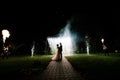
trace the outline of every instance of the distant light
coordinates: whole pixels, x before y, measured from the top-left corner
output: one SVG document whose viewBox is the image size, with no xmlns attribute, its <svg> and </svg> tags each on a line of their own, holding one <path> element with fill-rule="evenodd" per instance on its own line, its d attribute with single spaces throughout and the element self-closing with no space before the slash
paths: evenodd
<svg viewBox="0 0 120 80">
<path fill-rule="evenodd" d="M 116 54 L 118 51 L 119 50 L 115 50 Z"/>
<path fill-rule="evenodd" d="M 104 39 L 102 37 L 101 42 L 104 43 Z"/>
</svg>

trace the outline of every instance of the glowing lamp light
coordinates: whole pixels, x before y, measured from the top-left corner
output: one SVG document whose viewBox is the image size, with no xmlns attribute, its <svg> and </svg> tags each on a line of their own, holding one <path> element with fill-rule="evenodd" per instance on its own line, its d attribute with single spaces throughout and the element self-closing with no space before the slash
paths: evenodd
<svg viewBox="0 0 120 80">
<path fill-rule="evenodd" d="M 6 38 L 9 38 L 10 34 L 8 30 L 2 30 L 3 39 L 3 43 L 5 43 Z"/>
<path fill-rule="evenodd" d="M 102 37 L 101 42 L 104 43 L 104 39 Z"/>
</svg>

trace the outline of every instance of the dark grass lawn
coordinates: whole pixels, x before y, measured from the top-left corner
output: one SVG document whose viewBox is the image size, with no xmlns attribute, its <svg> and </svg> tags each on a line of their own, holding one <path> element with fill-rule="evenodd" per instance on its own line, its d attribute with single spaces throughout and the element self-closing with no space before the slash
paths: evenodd
<svg viewBox="0 0 120 80">
<path fill-rule="evenodd" d="M 82 77 L 86 80 L 116 80 L 120 79 L 120 56 L 116 56 L 112 55 L 108 56 L 93 54 L 88 55 L 84 54 L 75 54 L 72 56 L 66 56 L 66 57 L 77 71 L 81 73 Z M 12 57 L 11 55 L 8 59 L 2 59 L 0 56 L 0 80 L 9 80 L 7 79 L 16 80 L 34 80 L 34 78 L 40 74 L 47 66 L 51 60 L 52 55 L 37 55 L 33 57 L 29 56 L 16 56 Z"/>
<path fill-rule="evenodd" d="M 37 55 L 33 57 L 29 56 L 16 56 L 12 57 L 11 55 L 8 59 L 2 59 L 0 56 L 0 80 L 4 80 L 8 79 L 13 80 L 28 80 L 32 79 L 31 80 L 36 76 L 40 74 L 47 66 L 51 60 L 51 55 Z"/>
<path fill-rule="evenodd" d="M 72 56 L 66 56 L 66 57 L 68 60 L 77 71 L 81 73 L 82 77 L 84 77 L 85 80 L 120 80 L 120 56 L 114 56 L 112 55 L 108 56 L 93 54 L 88 55 L 84 54 L 75 54 Z"/>
</svg>

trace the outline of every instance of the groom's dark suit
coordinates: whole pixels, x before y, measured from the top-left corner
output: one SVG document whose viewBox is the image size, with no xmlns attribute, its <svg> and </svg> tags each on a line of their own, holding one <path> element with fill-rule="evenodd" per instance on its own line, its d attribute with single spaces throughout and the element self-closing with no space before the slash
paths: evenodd
<svg viewBox="0 0 120 80">
<path fill-rule="evenodd" d="M 60 60 L 62 60 L 62 44 L 60 42 L 59 52 L 60 50 Z"/>
</svg>

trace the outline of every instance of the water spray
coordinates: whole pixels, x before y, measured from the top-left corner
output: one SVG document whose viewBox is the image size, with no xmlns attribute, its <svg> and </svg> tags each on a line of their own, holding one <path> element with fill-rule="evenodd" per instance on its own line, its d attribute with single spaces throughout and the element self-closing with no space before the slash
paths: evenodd
<svg viewBox="0 0 120 80">
<path fill-rule="evenodd" d="M 33 40 L 33 45 L 31 49 L 31 57 L 35 56 L 34 55 L 35 43 Z"/>
<path fill-rule="evenodd" d="M 86 41 L 85 39 L 86 44 L 86 47 L 87 55 L 89 55 L 89 40 L 88 36 L 85 36 Z"/>
<path fill-rule="evenodd" d="M 62 29 L 60 31 L 58 35 L 56 36 L 58 37 L 48 37 L 47 39 L 53 55 L 54 54 L 57 52 L 56 45 L 57 44 L 62 43 L 63 47 L 63 54 L 64 56 L 71 55 L 75 52 L 73 51 L 76 51 L 76 38 L 77 36 L 70 31 L 71 25 L 69 21 L 66 26 Z"/>
</svg>

